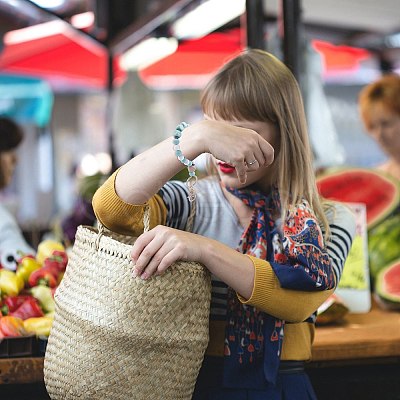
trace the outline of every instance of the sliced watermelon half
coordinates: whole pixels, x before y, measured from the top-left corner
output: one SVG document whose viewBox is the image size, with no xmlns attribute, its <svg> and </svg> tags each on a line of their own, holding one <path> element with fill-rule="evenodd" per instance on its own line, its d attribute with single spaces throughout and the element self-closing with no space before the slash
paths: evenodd
<svg viewBox="0 0 400 400">
<path fill-rule="evenodd" d="M 400 258 L 394 262 L 380 271 L 377 277 L 376 288 L 376 292 L 380 299 L 394 308 L 400 309 Z"/>
<path fill-rule="evenodd" d="M 365 203 L 367 210 L 367 220 L 368 228 L 370 229 L 384 219 L 399 205 L 400 199 L 400 185 L 395 179 L 382 172 L 375 170 L 363 168 L 341 168 L 324 174 L 317 178 L 317 186 L 320 193 L 324 198 L 342 202 Z"/>
</svg>

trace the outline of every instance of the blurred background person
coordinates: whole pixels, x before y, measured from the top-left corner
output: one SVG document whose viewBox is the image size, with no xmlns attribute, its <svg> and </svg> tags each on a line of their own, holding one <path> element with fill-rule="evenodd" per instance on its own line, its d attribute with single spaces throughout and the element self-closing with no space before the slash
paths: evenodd
<svg viewBox="0 0 400 400">
<path fill-rule="evenodd" d="M 35 252 L 25 239 L 15 217 L 0 197 L 0 266 L 4 268 L 15 269 L 16 265 L 15 260 L 21 257 L 21 253 L 35 254 Z M 17 156 L 17 149 L 23 139 L 24 134 L 21 127 L 11 119 L 6 117 L 0 117 L 0 192 L 11 184 L 14 171 L 18 161 Z"/>
<path fill-rule="evenodd" d="M 388 157 L 384 163 L 376 166 L 376 168 L 389 174 L 400 181 L 400 76 L 395 74 L 388 74 L 366 86 L 362 89 L 359 95 L 359 108 L 362 121 L 367 132 L 378 144 L 383 151 Z"/>
<path fill-rule="evenodd" d="M 400 184 L 400 76 L 393 73 L 390 73 L 364 87 L 359 94 L 359 108 L 362 122 L 369 136 L 374 139 L 381 149 L 387 155 L 387 159 L 381 164 L 375 166 L 375 168 L 391 176 Z M 368 231 L 368 242 L 369 264 L 372 288 L 376 287 L 378 273 L 400 257 L 400 201 L 393 212 L 376 226 Z M 381 302 L 376 295 L 377 302 L 385 308 L 387 304 Z"/>
</svg>

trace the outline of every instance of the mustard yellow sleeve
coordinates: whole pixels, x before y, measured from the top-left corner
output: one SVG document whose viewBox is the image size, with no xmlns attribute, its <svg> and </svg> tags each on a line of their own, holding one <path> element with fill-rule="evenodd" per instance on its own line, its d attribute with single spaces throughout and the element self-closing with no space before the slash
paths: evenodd
<svg viewBox="0 0 400 400">
<path fill-rule="evenodd" d="M 291 322 L 299 322 L 303 321 L 307 318 L 333 293 L 334 289 L 319 291 L 302 291 L 286 289 L 282 288 L 269 262 L 251 256 L 247 256 L 250 257 L 254 265 L 255 271 L 254 285 L 251 297 L 247 300 L 238 295 L 239 300 L 244 304 L 250 304 L 267 313 L 281 319 Z"/>
<path fill-rule="evenodd" d="M 96 192 L 93 197 L 92 203 L 95 214 L 99 222 L 111 231 L 125 235 L 138 236 L 143 232 L 143 216 L 146 205 L 150 206 L 150 229 L 161 224 L 165 224 L 166 220 L 167 210 L 162 198 L 158 195 L 153 196 L 147 203 L 139 205 L 130 204 L 123 201 L 117 194 L 115 190 L 115 179 L 118 171 L 117 169 Z"/>
</svg>

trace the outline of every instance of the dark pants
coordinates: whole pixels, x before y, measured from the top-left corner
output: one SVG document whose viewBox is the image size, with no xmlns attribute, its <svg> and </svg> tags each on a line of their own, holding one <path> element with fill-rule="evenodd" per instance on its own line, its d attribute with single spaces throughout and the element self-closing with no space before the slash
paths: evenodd
<svg viewBox="0 0 400 400">
<path fill-rule="evenodd" d="M 260 390 L 248 389 L 231 389 L 222 387 L 223 369 L 223 357 L 206 357 L 204 361 L 197 380 L 196 386 L 192 400 L 316 400 L 316 396 L 306 373 L 302 362 L 281 362 L 281 367 L 279 371 L 277 382 L 275 386 L 265 389 Z"/>
</svg>

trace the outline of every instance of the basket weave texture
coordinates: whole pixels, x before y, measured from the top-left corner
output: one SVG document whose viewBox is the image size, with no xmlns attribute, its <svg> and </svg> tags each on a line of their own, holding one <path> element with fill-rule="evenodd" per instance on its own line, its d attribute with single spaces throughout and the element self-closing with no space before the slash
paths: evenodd
<svg viewBox="0 0 400 400">
<path fill-rule="evenodd" d="M 55 294 L 56 309 L 55 316 L 45 355 L 44 374 L 46 389 L 53 400 L 99 399 L 106 400 L 190 400 L 208 341 L 209 312 L 211 291 L 210 275 L 202 265 L 194 262 L 176 262 L 162 275 L 146 280 L 132 277 L 133 267 L 130 255 L 133 239 L 109 232 L 101 234 L 93 228 L 79 226 L 64 278 Z"/>
</svg>

